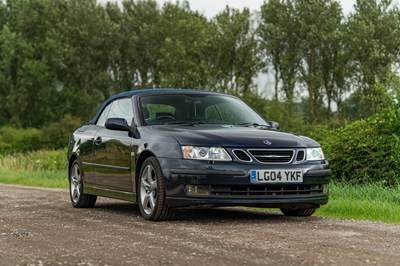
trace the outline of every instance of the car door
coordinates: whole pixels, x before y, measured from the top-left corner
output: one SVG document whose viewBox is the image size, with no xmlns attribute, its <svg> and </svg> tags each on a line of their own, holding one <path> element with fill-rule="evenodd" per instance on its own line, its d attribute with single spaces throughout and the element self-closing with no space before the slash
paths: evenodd
<svg viewBox="0 0 400 266">
<path fill-rule="evenodd" d="M 97 132 L 94 140 L 95 146 L 95 153 L 94 157 L 96 168 L 96 175 L 97 185 L 101 188 L 123 191 L 133 192 L 133 184 L 131 172 L 132 153 L 131 149 L 132 139 L 127 131 L 110 130 L 105 127 L 105 120 L 97 124 L 102 127 Z M 115 99 L 111 104 L 107 117 L 107 119 L 112 118 L 125 118 L 130 126 L 133 118 L 133 110 L 131 98 Z"/>
<path fill-rule="evenodd" d="M 99 117 L 97 123 L 93 124 L 89 124 L 84 126 L 78 130 L 80 141 L 80 149 L 79 151 L 80 155 L 80 159 L 82 162 L 82 168 L 84 173 L 85 179 L 85 184 L 91 186 L 96 186 L 97 182 L 96 177 L 95 152 L 95 138 L 96 134 L 104 125 L 108 115 L 111 105 L 109 104 L 104 108 Z"/>
<path fill-rule="evenodd" d="M 94 138 L 96 134 L 99 129 L 96 125 L 86 125 L 79 129 L 78 129 L 76 134 L 79 136 L 79 152 L 80 160 L 82 163 L 82 169 L 84 174 L 85 184 L 91 186 L 96 185 L 95 168 L 93 167 L 94 159 L 95 147 L 94 142 Z"/>
</svg>

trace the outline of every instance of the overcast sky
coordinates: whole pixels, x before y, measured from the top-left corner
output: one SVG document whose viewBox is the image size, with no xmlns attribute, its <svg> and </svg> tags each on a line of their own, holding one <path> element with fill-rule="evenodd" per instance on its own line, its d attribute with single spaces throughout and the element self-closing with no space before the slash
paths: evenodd
<svg viewBox="0 0 400 266">
<path fill-rule="evenodd" d="M 224 9 L 228 5 L 233 8 L 241 9 L 247 6 L 251 11 L 255 10 L 259 10 L 261 5 L 263 4 L 264 0 L 188 0 L 189 3 L 192 10 L 198 10 L 209 18 L 213 17 Z M 343 8 L 344 13 L 347 14 L 352 11 L 354 5 L 357 0 L 340 0 Z M 122 2 L 122 0 L 97 0 L 104 3 L 108 1 L 113 2 Z M 166 2 L 175 2 L 177 1 L 163 0 L 157 0 L 161 5 Z"/>
<path fill-rule="evenodd" d="M 247 6 L 251 11 L 255 10 L 259 10 L 261 6 L 264 2 L 264 0 L 205 0 L 189 0 L 188 2 L 190 3 L 191 9 L 199 11 L 208 17 L 213 17 L 221 11 L 228 5 L 233 8 L 241 9 Z M 352 8 L 356 0 L 340 0 L 345 14 L 352 10 Z M 160 3 L 168 2 L 168 0 L 156 0 Z M 174 2 L 176 1 L 171 1 Z"/>
</svg>

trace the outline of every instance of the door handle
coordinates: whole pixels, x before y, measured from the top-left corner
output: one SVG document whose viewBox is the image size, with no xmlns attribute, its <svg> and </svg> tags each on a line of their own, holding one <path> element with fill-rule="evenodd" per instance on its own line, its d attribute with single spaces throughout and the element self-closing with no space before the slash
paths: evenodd
<svg viewBox="0 0 400 266">
<path fill-rule="evenodd" d="M 102 142 L 102 138 L 101 137 L 97 137 L 94 142 L 95 142 L 96 145 L 100 145 Z"/>
</svg>

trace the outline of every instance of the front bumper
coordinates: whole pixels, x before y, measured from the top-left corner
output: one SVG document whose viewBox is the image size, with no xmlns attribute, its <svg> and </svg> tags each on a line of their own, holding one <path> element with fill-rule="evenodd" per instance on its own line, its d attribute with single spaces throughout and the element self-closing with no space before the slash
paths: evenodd
<svg viewBox="0 0 400 266">
<path fill-rule="evenodd" d="M 188 207 L 205 205 L 218 206 L 246 206 L 276 208 L 303 208 L 323 205 L 328 202 L 328 193 L 322 193 L 323 186 L 329 183 L 330 177 L 330 170 L 327 161 L 309 162 L 303 162 L 300 164 L 266 164 L 252 163 L 203 161 L 179 159 L 158 158 L 166 180 L 166 196 L 169 207 Z M 264 185 L 251 183 L 249 174 L 251 170 L 261 170 L 264 169 L 303 169 L 303 182 L 300 184 L 283 184 Z M 209 195 L 192 195 L 187 192 L 187 185 L 209 186 L 213 192 Z"/>
</svg>

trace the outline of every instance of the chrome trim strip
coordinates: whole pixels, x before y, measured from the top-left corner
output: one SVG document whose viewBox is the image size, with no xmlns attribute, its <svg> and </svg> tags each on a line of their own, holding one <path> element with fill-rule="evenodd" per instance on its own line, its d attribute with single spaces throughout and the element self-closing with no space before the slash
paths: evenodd
<svg viewBox="0 0 400 266">
<path fill-rule="evenodd" d="M 294 160 L 296 152 L 294 149 L 247 149 L 247 152 L 258 162 L 262 164 L 290 164 Z M 257 159 L 250 151 L 252 150 L 255 151 L 292 151 L 292 153 L 291 160 L 288 162 L 283 162 L 285 163 L 279 162 L 262 162 L 258 160 Z M 260 156 L 258 157 L 262 157 L 264 156 Z M 287 157 L 289 156 L 284 156 Z"/>
<path fill-rule="evenodd" d="M 266 158 L 289 158 L 293 156 L 278 155 L 257 155 L 257 157 Z M 255 156 L 254 154 L 253 156 Z"/>
<path fill-rule="evenodd" d="M 129 171 L 130 169 L 129 167 L 117 166 L 101 164 L 92 163 L 86 162 L 81 163 L 85 166 L 93 167 L 98 168 L 112 169 L 121 170 Z"/>
</svg>

